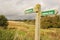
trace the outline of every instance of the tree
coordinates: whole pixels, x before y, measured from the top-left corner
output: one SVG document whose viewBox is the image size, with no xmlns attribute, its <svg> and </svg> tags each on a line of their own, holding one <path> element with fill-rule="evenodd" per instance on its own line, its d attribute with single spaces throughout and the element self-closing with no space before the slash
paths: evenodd
<svg viewBox="0 0 60 40">
<path fill-rule="evenodd" d="M 4 15 L 0 15 L 0 26 L 6 28 L 7 28 L 8 24 L 8 20 L 7 19 Z"/>
</svg>

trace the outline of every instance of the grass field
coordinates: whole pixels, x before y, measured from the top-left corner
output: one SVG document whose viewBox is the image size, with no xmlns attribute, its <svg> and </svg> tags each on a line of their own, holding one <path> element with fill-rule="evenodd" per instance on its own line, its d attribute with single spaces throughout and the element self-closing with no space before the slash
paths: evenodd
<svg viewBox="0 0 60 40">
<path fill-rule="evenodd" d="M 1 39 L 0 39 L 0 40 L 1 40 L 4 39 L 2 40 L 34 40 L 35 33 L 34 35 L 35 31 L 34 32 L 35 28 L 35 25 L 32 25 L 27 23 L 15 21 L 9 21 L 9 24 L 8 29 L 3 29 L 1 30 L 0 28 L 1 32 L 0 30 L 0 35 L 1 35 L 2 33 L 2 37 L 1 36 L 0 37 Z M 40 29 L 40 32 L 41 40 L 60 40 L 60 28 L 52 28 L 48 29 Z M 8 36 L 3 36 L 6 35 Z M 11 37 L 12 37 L 12 38 L 11 39 Z"/>
</svg>

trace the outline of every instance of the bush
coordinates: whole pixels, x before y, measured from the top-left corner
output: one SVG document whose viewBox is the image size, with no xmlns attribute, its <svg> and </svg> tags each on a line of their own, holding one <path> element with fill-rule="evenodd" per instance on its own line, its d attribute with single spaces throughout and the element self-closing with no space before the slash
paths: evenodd
<svg viewBox="0 0 60 40">
<path fill-rule="evenodd" d="M 0 26 L 4 27 L 5 29 L 8 25 L 8 20 L 7 19 L 4 15 L 0 15 Z"/>
<path fill-rule="evenodd" d="M 41 28 L 60 28 L 60 15 L 57 15 L 52 17 L 48 16 L 45 16 L 41 18 Z"/>
</svg>

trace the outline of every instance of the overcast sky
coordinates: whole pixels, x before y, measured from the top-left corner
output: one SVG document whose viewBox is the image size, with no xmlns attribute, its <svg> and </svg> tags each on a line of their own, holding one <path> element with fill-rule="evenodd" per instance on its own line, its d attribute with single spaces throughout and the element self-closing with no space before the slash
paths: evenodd
<svg viewBox="0 0 60 40">
<path fill-rule="evenodd" d="M 49 9 L 56 8 L 59 10 L 60 10 L 60 0 L 0 0 L 0 14 L 6 15 L 5 16 L 9 19 L 34 19 L 35 15 L 36 14 L 27 14 L 27 16 L 24 12 L 25 9 L 31 8 L 35 6 L 35 4 L 39 3 L 40 5 L 41 3 L 41 7 L 42 11 L 45 10 Z"/>
</svg>

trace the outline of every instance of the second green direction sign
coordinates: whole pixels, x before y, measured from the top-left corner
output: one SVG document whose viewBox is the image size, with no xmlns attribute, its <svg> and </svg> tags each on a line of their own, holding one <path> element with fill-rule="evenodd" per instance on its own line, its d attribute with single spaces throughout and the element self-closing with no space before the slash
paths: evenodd
<svg viewBox="0 0 60 40">
<path fill-rule="evenodd" d="M 47 11 L 43 11 L 41 15 L 44 16 L 48 15 L 52 15 L 55 14 L 56 11 L 54 10 L 49 10 Z"/>
</svg>

